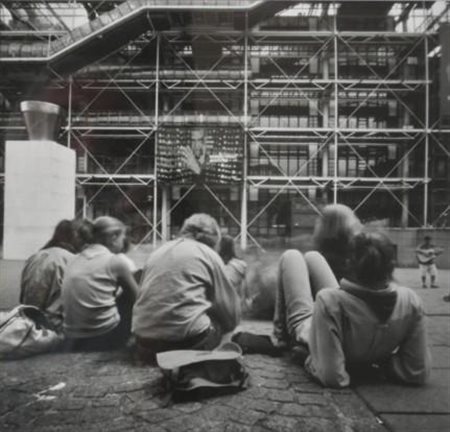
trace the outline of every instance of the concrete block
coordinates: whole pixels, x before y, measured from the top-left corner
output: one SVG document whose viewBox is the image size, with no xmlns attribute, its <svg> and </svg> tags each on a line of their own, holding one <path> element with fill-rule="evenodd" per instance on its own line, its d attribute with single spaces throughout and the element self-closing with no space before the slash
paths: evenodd
<svg viewBox="0 0 450 432">
<path fill-rule="evenodd" d="M 74 217 L 75 209 L 75 152 L 52 141 L 7 141 L 5 153 L 5 187 L 4 238 L 3 259 L 25 259 L 41 247 L 50 237 L 56 224 L 62 219 L 70 219 Z"/>
</svg>

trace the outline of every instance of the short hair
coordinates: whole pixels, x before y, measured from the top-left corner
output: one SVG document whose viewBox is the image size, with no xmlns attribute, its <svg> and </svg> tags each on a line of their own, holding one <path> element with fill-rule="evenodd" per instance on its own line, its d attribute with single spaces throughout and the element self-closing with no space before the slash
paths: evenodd
<svg viewBox="0 0 450 432">
<path fill-rule="evenodd" d="M 394 245 L 386 235 L 380 232 L 370 231 L 363 231 L 355 236 L 352 241 L 351 246 L 350 264 L 349 268 L 353 271 L 356 281 L 369 288 L 375 285 L 388 282 L 392 280 L 395 263 L 395 249 Z"/>
<path fill-rule="evenodd" d="M 218 252 L 225 264 L 227 264 L 232 258 L 236 258 L 236 255 L 234 241 L 233 237 L 232 237 L 228 235 L 223 235 L 221 238 L 219 245 L 219 250 Z"/>
<path fill-rule="evenodd" d="M 424 240 L 430 240 L 433 238 L 429 235 L 425 235 L 424 238 Z"/>
<path fill-rule="evenodd" d="M 195 213 L 185 220 L 180 231 L 180 236 L 192 238 L 213 248 L 215 248 L 221 239 L 220 228 L 215 218 L 205 213 Z"/>
</svg>

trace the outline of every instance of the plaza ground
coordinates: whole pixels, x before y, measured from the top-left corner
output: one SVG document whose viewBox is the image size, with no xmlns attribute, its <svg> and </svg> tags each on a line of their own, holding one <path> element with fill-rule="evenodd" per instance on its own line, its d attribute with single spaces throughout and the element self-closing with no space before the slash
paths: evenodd
<svg viewBox="0 0 450 432">
<path fill-rule="evenodd" d="M 245 355 L 245 361 L 251 376 L 251 387 L 237 394 L 175 404 L 165 408 L 165 395 L 161 385 L 161 374 L 157 368 L 136 364 L 126 352 L 78 354 L 67 353 L 42 355 L 23 360 L 0 363 L 0 431 L 62 431 L 148 431 L 152 432 L 191 431 L 349 431 L 441 432 L 450 430 L 450 304 L 441 299 L 450 290 L 450 271 L 440 271 L 440 289 L 421 289 L 418 269 L 397 269 L 395 274 L 398 281 L 413 288 L 423 299 L 428 319 L 429 340 L 433 358 L 433 370 L 430 382 L 422 388 L 400 386 L 383 382 L 361 382 L 345 390 L 325 389 L 310 380 L 304 372 L 289 355 L 279 358 L 257 355 Z M 22 263 L 0 261 L 0 294 L 1 308 L 11 307 L 17 300 L 16 286 Z M 269 321 L 243 321 L 241 328 L 268 334 L 272 328 Z"/>
</svg>

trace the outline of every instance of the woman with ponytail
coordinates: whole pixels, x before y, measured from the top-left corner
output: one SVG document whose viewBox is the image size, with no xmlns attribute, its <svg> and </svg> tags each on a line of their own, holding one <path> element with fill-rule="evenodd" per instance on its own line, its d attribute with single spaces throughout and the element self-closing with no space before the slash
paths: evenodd
<svg viewBox="0 0 450 432">
<path fill-rule="evenodd" d="M 281 258 L 279 268 L 278 307 L 274 322 L 274 337 L 277 345 L 287 344 L 306 355 L 305 368 L 311 375 L 325 386 L 340 388 L 350 385 L 350 375 L 359 371 L 383 371 L 386 377 L 410 384 L 424 384 L 430 369 L 430 359 L 427 346 L 424 313 L 421 300 L 411 289 L 397 285 L 393 280 L 394 260 L 394 248 L 389 239 L 380 233 L 372 232 L 361 232 L 354 237 L 350 245 L 346 276 L 338 282 L 326 260 L 319 252 L 310 252 L 304 257 L 300 252 L 293 250 L 286 251 Z M 307 264 L 310 259 L 314 259 L 314 267 Z"/>
<path fill-rule="evenodd" d="M 72 350 L 105 350 L 119 348 L 125 345 L 130 335 L 132 309 L 137 292 L 137 284 L 134 278 L 128 261 L 123 254 L 126 244 L 126 226 L 118 219 L 107 216 L 103 216 L 94 220 L 92 224 L 79 234 L 88 245 L 82 252 L 73 259 L 67 269 L 62 288 L 62 295 L 64 310 L 64 318 L 63 327 L 67 340 L 67 349 Z"/>
</svg>

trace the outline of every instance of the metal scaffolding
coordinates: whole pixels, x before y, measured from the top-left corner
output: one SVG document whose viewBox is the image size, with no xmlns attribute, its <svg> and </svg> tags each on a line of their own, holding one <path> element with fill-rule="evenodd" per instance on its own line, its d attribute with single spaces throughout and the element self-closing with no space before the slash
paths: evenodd
<svg viewBox="0 0 450 432">
<path fill-rule="evenodd" d="M 438 67 L 439 25 L 450 22 L 448 2 L 392 2 L 380 16 L 350 16 L 345 2 L 314 2 L 214 1 L 217 10 L 199 7 L 199 0 L 174 2 L 149 2 L 81 1 L 72 2 L 87 8 L 90 20 L 78 29 L 68 29 L 63 20 L 55 32 L 30 24 L 27 31 L 3 27 L 0 32 L 5 37 L 0 44 L 0 64 L 6 72 L 0 80 L 0 91 L 11 103 L 9 112 L 1 116 L 0 125 L 4 138 L 20 136 L 24 127 L 15 109 L 22 97 L 40 97 L 63 105 L 68 111 L 62 141 L 77 151 L 77 196 L 80 215 L 92 217 L 109 212 L 126 219 L 134 227 L 136 243 L 165 241 L 176 231 L 183 217 L 194 211 L 210 211 L 245 249 L 249 242 L 262 248 L 267 237 L 294 237 L 309 229 L 322 204 L 339 201 L 350 206 L 365 220 L 374 217 L 402 227 L 446 226 L 449 222 L 450 130 L 431 103 L 437 96 L 439 79 L 434 72 Z M 238 182 L 163 181 L 159 155 L 168 139 L 183 143 L 184 131 L 199 127 L 206 129 L 209 140 L 240 141 L 242 165 Z M 136 13 L 131 6 L 140 3 L 145 18 L 129 39 L 123 37 L 107 49 L 103 42 L 88 42 L 101 32 L 111 42 L 119 19 L 125 26 Z M 89 61 L 58 57 L 60 50 L 70 50 L 83 45 Z M 27 90 L 25 67 L 40 74 L 42 86 Z M 18 40 L 27 41 L 29 48 L 18 54 L 14 47 Z M 14 20 L 14 8 L 22 2 L 3 2 Z"/>
</svg>

